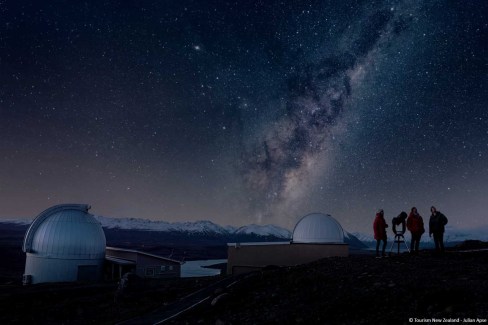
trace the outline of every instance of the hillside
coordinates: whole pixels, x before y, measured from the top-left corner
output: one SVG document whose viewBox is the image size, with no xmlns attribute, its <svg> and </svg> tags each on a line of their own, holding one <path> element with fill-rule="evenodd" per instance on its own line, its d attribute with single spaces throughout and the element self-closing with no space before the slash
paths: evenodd
<svg viewBox="0 0 488 325">
<path fill-rule="evenodd" d="M 486 319 L 488 307 L 488 283 L 485 278 L 488 271 L 488 251 L 472 252 L 465 253 L 452 251 L 441 257 L 432 255 L 431 251 L 422 251 L 419 256 L 404 255 L 380 259 L 367 255 L 354 255 L 344 258 L 329 258 L 305 265 L 264 270 L 231 280 L 238 280 L 233 286 L 212 289 L 213 296 L 195 308 L 167 322 L 173 324 L 407 324 L 410 318 L 425 319 L 461 318 Z M 106 283 L 94 285 L 66 284 L 51 284 L 23 287 L 19 284 L 3 284 L 0 296 L 0 303 L 8 312 L 0 316 L 0 323 L 64 323 L 75 324 L 98 323 L 112 323 L 151 313 L 155 309 L 168 309 L 190 293 L 206 287 L 212 283 L 219 284 L 223 276 L 195 279 L 173 279 L 139 283 L 116 304 L 113 299 L 117 283 Z M 478 247 L 482 243 L 471 242 L 465 247 Z M 220 296 L 216 304 L 210 303 Z"/>
<path fill-rule="evenodd" d="M 461 318 L 487 318 L 488 302 L 488 283 L 485 278 L 488 271 L 488 251 L 466 253 L 449 252 L 444 256 L 434 256 L 430 251 L 424 251 L 418 256 L 402 255 L 398 257 L 376 259 L 370 256 L 352 256 L 348 258 L 329 258 L 306 265 L 264 271 L 248 277 L 227 290 L 215 306 L 207 303 L 173 321 L 173 324 L 337 324 L 408 324 L 410 318 Z"/>
</svg>

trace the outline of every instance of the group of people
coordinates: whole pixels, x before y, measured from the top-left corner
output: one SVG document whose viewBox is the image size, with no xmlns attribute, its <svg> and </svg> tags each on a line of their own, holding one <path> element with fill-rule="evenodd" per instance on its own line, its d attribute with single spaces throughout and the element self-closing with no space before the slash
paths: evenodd
<svg viewBox="0 0 488 325">
<path fill-rule="evenodd" d="M 425 233 L 425 231 L 423 219 L 418 212 L 416 207 L 412 207 L 410 214 L 407 216 L 407 212 L 402 212 L 392 220 L 392 226 L 395 236 L 404 234 L 407 228 L 411 234 L 411 241 L 410 252 L 413 254 L 418 254 L 421 236 Z M 443 237 L 445 229 L 445 226 L 448 222 L 448 218 L 433 206 L 431 208 L 431 214 L 429 222 L 429 236 L 434 238 L 435 248 L 436 252 L 440 253 L 444 253 L 444 244 Z M 373 224 L 374 232 L 374 237 L 377 242 L 376 245 L 376 256 L 380 258 L 380 254 L 379 250 L 381 242 L 383 242 L 381 256 L 386 256 L 385 251 L 387 243 L 387 231 L 388 225 L 385 220 L 383 209 L 379 209 L 377 213 Z"/>
</svg>

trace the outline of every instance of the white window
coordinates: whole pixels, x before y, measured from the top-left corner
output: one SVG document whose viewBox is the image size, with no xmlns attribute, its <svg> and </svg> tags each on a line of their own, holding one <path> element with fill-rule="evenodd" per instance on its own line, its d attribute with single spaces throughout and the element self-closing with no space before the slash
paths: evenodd
<svg viewBox="0 0 488 325">
<path fill-rule="evenodd" d="M 169 271 L 173 271 L 173 266 L 169 266 Z"/>
<path fill-rule="evenodd" d="M 166 271 L 166 266 L 160 266 L 160 272 L 162 273 Z"/>
<path fill-rule="evenodd" d="M 147 267 L 145 271 L 145 275 L 148 276 L 154 276 L 154 268 L 152 267 Z"/>
</svg>

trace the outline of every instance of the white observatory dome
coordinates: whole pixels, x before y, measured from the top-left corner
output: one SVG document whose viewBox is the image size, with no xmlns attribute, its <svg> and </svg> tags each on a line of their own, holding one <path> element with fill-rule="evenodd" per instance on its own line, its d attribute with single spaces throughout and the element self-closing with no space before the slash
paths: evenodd
<svg viewBox="0 0 488 325">
<path fill-rule="evenodd" d="M 28 283 L 96 280 L 100 277 L 105 256 L 106 238 L 100 223 L 88 212 L 89 205 L 65 204 L 51 207 L 40 214 L 32 223 L 26 233 L 24 240 L 23 251 L 27 253 L 25 275 L 28 277 L 23 280 Z"/>
<path fill-rule="evenodd" d="M 332 216 L 319 213 L 313 213 L 305 216 L 297 223 L 294 229 L 292 242 L 297 243 L 344 243 L 344 239 L 343 230 L 341 226 Z"/>
</svg>

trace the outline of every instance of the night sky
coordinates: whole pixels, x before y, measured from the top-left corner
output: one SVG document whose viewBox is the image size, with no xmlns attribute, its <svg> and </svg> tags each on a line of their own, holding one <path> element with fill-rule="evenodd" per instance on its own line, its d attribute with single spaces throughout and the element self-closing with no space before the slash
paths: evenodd
<svg viewBox="0 0 488 325">
<path fill-rule="evenodd" d="M 188 221 L 206 219 L 222 224 L 272 223 L 291 228 L 299 217 L 311 212 L 331 213 L 348 231 L 369 231 L 377 208 L 384 208 L 387 220 L 415 205 L 427 220 L 431 204 L 447 215 L 453 227 L 473 227 L 488 224 L 488 1 L 482 1 L 196 1 L 0 1 L 0 217 L 32 217 L 52 205 L 62 203 L 89 203 L 93 213 L 113 217 L 135 217 L 171 221 Z"/>
</svg>

